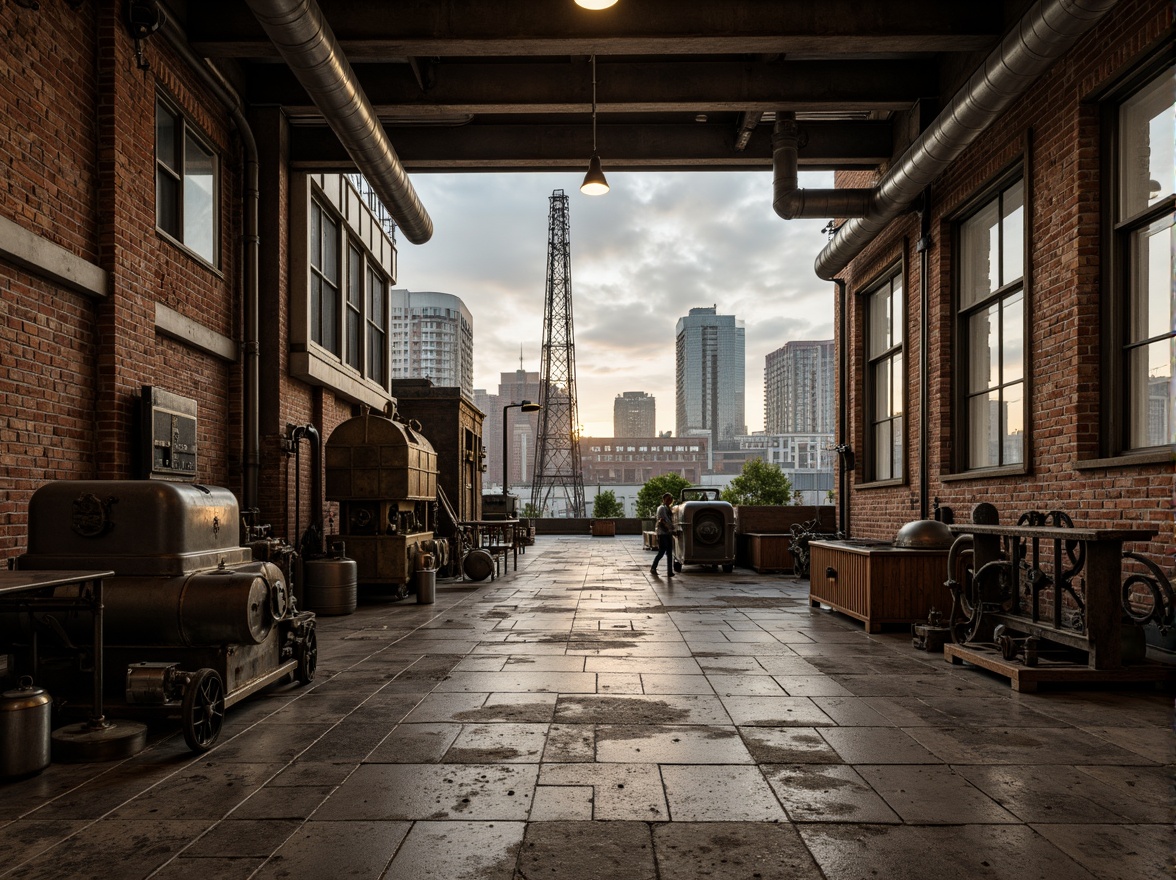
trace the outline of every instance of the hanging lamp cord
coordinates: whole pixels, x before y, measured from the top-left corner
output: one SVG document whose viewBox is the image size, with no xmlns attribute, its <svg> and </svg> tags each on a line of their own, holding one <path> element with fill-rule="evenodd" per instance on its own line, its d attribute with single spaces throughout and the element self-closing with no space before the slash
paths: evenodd
<svg viewBox="0 0 1176 880">
<path fill-rule="evenodd" d="M 597 84 L 596 77 L 596 70 L 595 53 L 591 57 L 592 79 L 592 120 L 593 142 L 593 154 L 595 155 L 597 151 L 597 142 L 596 123 L 597 105 L 596 88 Z"/>
</svg>

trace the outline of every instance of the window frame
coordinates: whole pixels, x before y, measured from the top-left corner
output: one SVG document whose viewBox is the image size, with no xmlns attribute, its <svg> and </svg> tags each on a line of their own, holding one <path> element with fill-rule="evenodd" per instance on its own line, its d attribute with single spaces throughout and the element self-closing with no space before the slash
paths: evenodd
<svg viewBox="0 0 1176 880">
<path fill-rule="evenodd" d="M 222 227 L 221 206 L 223 187 L 223 174 L 221 156 L 209 136 L 187 116 L 176 101 L 158 89 L 155 95 L 155 112 L 157 120 L 161 110 L 172 118 L 174 134 L 173 156 L 174 168 L 161 157 L 157 121 L 153 144 L 154 171 L 155 225 L 156 233 L 202 263 L 219 272 L 222 258 L 221 233 Z M 202 253 L 185 240 L 185 195 L 188 172 L 188 142 L 189 138 L 206 151 L 211 160 L 213 175 L 211 214 L 212 223 L 211 240 L 212 252 L 211 256 Z M 175 185 L 175 232 L 171 231 L 161 223 L 161 175 L 168 177 Z"/>
<path fill-rule="evenodd" d="M 1132 388 L 1128 350 L 1144 340 L 1129 340 L 1130 328 L 1129 314 L 1135 294 L 1130 276 L 1133 271 L 1130 241 L 1133 235 L 1176 211 L 1176 194 L 1171 194 L 1129 217 L 1121 217 L 1121 114 L 1126 103 L 1164 75 L 1170 74 L 1176 61 L 1176 50 L 1169 47 L 1138 65 L 1100 97 L 1100 113 L 1102 233 L 1100 243 L 1102 258 L 1099 346 L 1102 354 L 1099 400 L 1099 444 L 1102 460 L 1082 463 L 1089 466 L 1157 460 L 1171 461 L 1171 447 L 1168 443 L 1146 446 L 1132 445 L 1130 407 Z"/>
<path fill-rule="evenodd" d="M 1022 154 L 948 218 L 952 228 L 952 274 L 953 390 L 952 437 L 962 439 L 952 445 L 953 473 L 942 478 L 963 479 L 1031 473 L 1032 441 L 1033 384 L 1031 323 L 1032 299 L 1032 266 L 1031 262 L 1033 218 L 1032 182 L 1027 147 Z M 1000 306 L 1019 293 L 1021 297 L 1022 374 L 1021 379 L 1023 436 L 1020 462 L 1003 462 L 1003 444 L 999 449 L 1001 457 L 997 464 L 971 465 L 971 425 L 969 402 L 974 395 L 970 387 L 970 351 L 969 319 L 994 305 Z M 999 207 L 1005 193 L 1018 183 L 1022 185 L 1022 233 L 1021 274 L 1018 281 L 1003 282 L 966 307 L 962 306 L 963 232 L 966 223 L 996 201 Z M 1003 381 L 1003 350 L 1000 365 L 1001 376 L 995 388 L 1001 391 L 1015 383 Z M 1002 263 L 1006 252 L 1001 241 L 1000 258 Z"/>
<path fill-rule="evenodd" d="M 900 258 L 881 271 L 860 291 L 859 298 L 863 339 L 862 405 L 862 447 L 865 452 L 862 462 L 864 479 L 858 488 L 905 485 L 908 481 L 909 446 L 907 442 L 909 431 L 909 367 L 907 355 L 909 306 L 906 265 L 905 258 Z M 881 420 L 877 419 L 876 369 L 883 360 L 890 364 L 896 355 L 902 359 L 900 368 L 901 412 L 900 417 L 903 443 L 900 463 L 891 462 L 892 476 L 881 478 L 877 477 L 875 428 Z M 893 284 L 896 279 L 900 282 L 902 291 L 901 313 L 896 317 L 902 330 L 901 342 L 875 357 L 870 356 L 872 316 L 871 298 L 889 284 L 893 302 Z M 895 417 L 891 414 L 885 421 L 894 421 Z"/>
</svg>

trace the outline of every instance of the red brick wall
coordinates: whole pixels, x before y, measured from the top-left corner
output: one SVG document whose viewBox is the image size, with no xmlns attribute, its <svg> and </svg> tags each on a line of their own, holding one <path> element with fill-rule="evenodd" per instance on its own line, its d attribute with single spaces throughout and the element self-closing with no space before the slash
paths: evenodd
<svg viewBox="0 0 1176 880">
<path fill-rule="evenodd" d="M 1130 66 L 1172 24 L 1172 6 L 1163 0 L 1122 2 L 953 165 L 934 186 L 930 264 L 930 496 L 955 509 L 957 520 L 968 521 L 972 505 L 983 500 L 995 504 L 1007 523 L 1026 510 L 1065 509 L 1080 526 L 1098 527 L 1123 522 L 1160 529 L 1160 537 L 1143 548 L 1171 574 L 1173 553 L 1173 495 L 1176 484 L 1172 464 L 1081 470 L 1075 464 L 1098 456 L 1099 362 L 1100 155 L 1098 113 L 1091 95 Z M 1027 269 L 1027 293 L 1030 310 L 1030 417 L 1029 474 L 954 481 L 940 479 L 952 461 L 952 225 L 947 218 L 1020 157 L 1025 157 L 1030 208 L 1030 263 Z M 889 539 L 902 523 L 918 516 L 919 468 L 919 258 L 914 245 L 920 234 L 917 215 L 896 219 L 840 276 L 848 282 L 850 442 L 860 455 L 854 481 L 860 483 L 865 467 L 862 404 L 863 303 L 856 295 L 893 260 L 905 256 L 908 481 L 904 485 L 854 490 L 851 503 L 851 531 L 857 536 Z M 869 186 L 872 180 L 860 174 L 838 174 L 838 186 Z"/>
</svg>

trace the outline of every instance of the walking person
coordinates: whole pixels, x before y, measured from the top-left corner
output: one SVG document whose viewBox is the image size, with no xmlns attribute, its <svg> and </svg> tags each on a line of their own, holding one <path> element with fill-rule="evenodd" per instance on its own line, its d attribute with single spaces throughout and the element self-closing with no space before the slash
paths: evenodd
<svg viewBox="0 0 1176 880">
<path fill-rule="evenodd" d="M 673 528 L 671 508 L 673 497 L 669 492 L 662 496 L 662 503 L 658 508 L 656 514 L 656 532 L 658 543 L 658 551 L 649 570 L 656 577 L 658 564 L 664 555 L 667 559 L 668 566 L 667 577 L 673 577 Z"/>
</svg>

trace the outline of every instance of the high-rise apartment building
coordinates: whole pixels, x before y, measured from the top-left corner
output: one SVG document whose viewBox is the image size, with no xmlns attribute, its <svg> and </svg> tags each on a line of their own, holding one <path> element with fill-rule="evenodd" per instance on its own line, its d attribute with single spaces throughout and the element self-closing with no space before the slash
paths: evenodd
<svg viewBox="0 0 1176 880">
<path fill-rule="evenodd" d="M 482 389 L 476 390 L 473 397 L 475 405 L 486 415 L 483 425 L 483 440 L 487 455 L 487 470 L 484 481 L 486 485 L 502 485 L 503 470 L 502 466 L 503 406 L 528 400 L 536 402 L 540 399 L 540 377 L 538 372 L 529 372 L 521 369 L 514 371 L 501 373 L 498 394 L 490 394 Z M 537 415 L 533 413 L 525 414 L 518 408 L 507 409 L 508 429 L 507 454 L 510 460 L 508 472 L 508 486 L 529 485 L 532 476 L 537 432 Z"/>
<path fill-rule="evenodd" d="M 628 391 L 617 396 L 614 401 L 614 436 L 618 438 L 648 438 L 656 436 L 656 399 L 642 391 Z"/>
<path fill-rule="evenodd" d="M 791 341 L 765 357 L 765 425 L 767 434 L 833 434 L 836 428 L 835 405 L 835 349 L 833 340 L 817 341 Z"/>
<path fill-rule="evenodd" d="M 428 378 L 437 386 L 458 387 L 466 398 L 473 400 L 473 317 L 459 297 L 448 293 L 410 291 L 406 289 L 392 289 L 391 294 L 391 378 Z"/>
<path fill-rule="evenodd" d="M 678 320 L 676 330 L 676 436 L 684 437 L 693 432 L 704 431 L 710 436 L 712 450 L 734 444 L 734 437 L 747 433 L 745 419 L 745 331 L 743 322 L 730 315 L 717 315 L 717 307 L 691 309 L 688 315 Z"/>
</svg>

